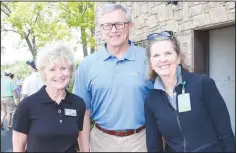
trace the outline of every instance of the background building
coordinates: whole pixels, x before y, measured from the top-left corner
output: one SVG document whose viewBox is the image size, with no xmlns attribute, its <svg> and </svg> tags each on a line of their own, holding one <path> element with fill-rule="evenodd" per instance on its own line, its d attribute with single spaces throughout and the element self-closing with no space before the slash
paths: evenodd
<svg viewBox="0 0 237 153">
<path fill-rule="evenodd" d="M 146 46 L 146 38 L 148 34 L 165 30 L 172 30 L 177 37 L 180 43 L 181 51 L 185 53 L 186 57 L 186 63 L 191 67 L 191 71 L 208 74 L 208 75 L 215 80 L 217 86 L 227 105 L 230 114 L 233 132 L 235 132 L 235 51 L 236 53 L 235 44 L 235 25 L 235 2 L 180 2 L 176 5 L 165 2 L 110 2 L 113 3 L 120 3 L 125 6 L 128 6 L 132 11 L 132 18 L 135 24 L 132 34 L 131 39 L 136 45 Z M 95 29 L 96 43 L 96 49 L 102 47 L 103 43 L 97 22 L 95 21 L 96 25 Z M 96 8 L 100 8 L 105 2 L 96 2 Z"/>
</svg>

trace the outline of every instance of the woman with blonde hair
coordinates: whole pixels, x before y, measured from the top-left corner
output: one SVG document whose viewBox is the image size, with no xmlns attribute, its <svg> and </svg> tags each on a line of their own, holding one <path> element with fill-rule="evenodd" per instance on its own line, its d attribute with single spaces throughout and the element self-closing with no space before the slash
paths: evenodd
<svg viewBox="0 0 237 153">
<path fill-rule="evenodd" d="M 150 79 L 154 80 L 154 88 L 150 93 L 146 99 L 145 106 L 145 111 L 147 143 L 148 152 L 160 152 L 164 151 L 162 143 L 162 136 L 164 137 L 166 144 L 165 151 L 170 152 L 235 152 L 235 139 L 231 127 L 229 114 L 225 103 L 216 86 L 214 81 L 206 75 L 189 72 L 184 67 L 182 54 L 181 54 L 179 45 L 172 31 L 162 31 L 164 32 L 149 34 L 148 39 L 149 43 L 147 49 L 147 54 L 149 62 L 149 75 Z"/>
<path fill-rule="evenodd" d="M 25 148 L 29 152 L 76 152 L 76 144 L 79 134 L 83 127 L 83 120 L 85 112 L 85 104 L 83 100 L 75 94 L 69 93 L 66 89 L 74 74 L 74 56 L 72 51 L 69 46 L 60 42 L 47 45 L 38 53 L 36 61 L 36 66 L 45 84 L 39 91 L 23 99 L 16 109 L 13 120 L 13 152 L 25 152 Z"/>
</svg>

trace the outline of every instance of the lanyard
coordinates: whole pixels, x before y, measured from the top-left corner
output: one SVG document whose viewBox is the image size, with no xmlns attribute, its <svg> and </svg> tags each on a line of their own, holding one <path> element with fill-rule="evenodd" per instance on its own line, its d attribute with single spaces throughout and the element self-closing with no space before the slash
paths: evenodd
<svg viewBox="0 0 237 153">
<path fill-rule="evenodd" d="M 182 86 L 182 94 L 185 94 L 185 89 L 186 81 L 183 81 Z"/>
</svg>

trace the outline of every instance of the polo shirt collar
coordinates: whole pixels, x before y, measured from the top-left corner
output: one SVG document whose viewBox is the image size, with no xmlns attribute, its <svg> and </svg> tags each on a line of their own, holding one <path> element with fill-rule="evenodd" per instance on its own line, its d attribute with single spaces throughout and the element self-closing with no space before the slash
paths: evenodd
<svg viewBox="0 0 237 153">
<path fill-rule="evenodd" d="M 159 77 L 161 76 L 157 76 L 154 84 L 154 89 L 158 89 L 161 90 L 166 91 L 165 86 L 164 88 L 164 84 L 161 78 Z M 179 64 L 177 67 L 177 73 L 176 71 L 177 78 L 177 82 L 176 86 L 177 86 L 182 83 L 181 67 Z"/>
<path fill-rule="evenodd" d="M 134 51 L 133 47 L 134 49 L 134 44 L 130 41 L 132 40 L 128 40 L 129 46 L 128 50 L 125 54 L 124 59 L 131 60 L 135 60 L 135 55 Z M 102 58 L 104 61 L 110 58 L 110 57 L 114 57 L 113 56 L 112 54 L 108 52 L 107 47 L 107 43 L 105 43 L 104 46 Z"/>
<path fill-rule="evenodd" d="M 46 88 L 45 84 L 37 93 L 37 97 L 39 98 L 41 104 L 42 103 L 56 103 L 49 97 L 48 93 L 47 93 L 45 88 Z M 60 102 L 64 102 L 69 103 L 71 104 L 73 100 L 71 96 L 72 96 L 66 89 L 66 95 L 65 99 Z"/>
</svg>

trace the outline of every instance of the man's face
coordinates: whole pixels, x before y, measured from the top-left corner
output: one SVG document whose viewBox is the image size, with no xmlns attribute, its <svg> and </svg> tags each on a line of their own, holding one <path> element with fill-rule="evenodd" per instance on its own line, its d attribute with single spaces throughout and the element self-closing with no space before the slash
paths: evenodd
<svg viewBox="0 0 237 153">
<path fill-rule="evenodd" d="M 115 10 L 108 13 L 104 14 L 100 20 L 101 29 L 103 38 L 104 38 L 107 45 L 109 45 L 113 47 L 115 47 L 125 44 L 123 43 L 128 43 L 129 35 L 129 34 L 131 31 L 133 25 L 131 24 L 133 23 L 128 23 L 128 19 L 125 12 L 121 10 Z M 115 25 L 111 25 L 112 24 L 117 24 Z M 116 28 L 115 26 L 116 26 L 118 27 Z M 112 30 L 111 27 L 111 26 L 112 26 Z"/>
</svg>

